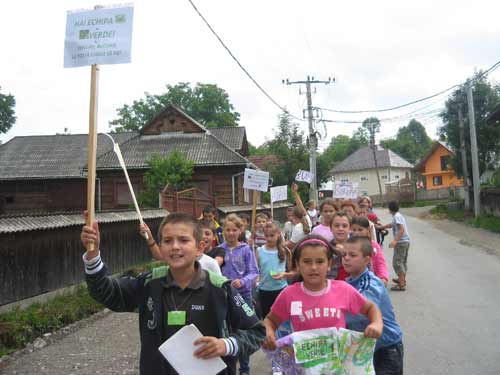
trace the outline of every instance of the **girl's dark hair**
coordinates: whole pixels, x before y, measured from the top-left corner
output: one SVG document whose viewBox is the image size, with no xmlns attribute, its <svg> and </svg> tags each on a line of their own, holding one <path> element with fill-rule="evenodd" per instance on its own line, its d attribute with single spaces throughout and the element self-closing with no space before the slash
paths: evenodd
<svg viewBox="0 0 500 375">
<path fill-rule="evenodd" d="M 305 217 L 306 213 L 303 210 L 296 206 L 293 211 L 293 215 L 299 219 L 303 226 L 303 230 L 305 234 L 309 234 L 311 230 L 311 229 L 307 220 Z"/>
<path fill-rule="evenodd" d="M 292 267 L 296 268 L 299 262 L 301 255 L 302 250 L 305 246 L 322 247 L 326 247 L 326 254 L 329 261 L 333 258 L 335 251 L 331 243 L 328 242 L 324 237 L 319 235 L 312 234 L 305 237 L 300 241 L 296 245 L 293 250 L 292 261 Z"/>
<path fill-rule="evenodd" d="M 320 209 L 320 213 L 322 212 L 325 205 L 329 205 L 333 207 L 335 211 L 339 211 L 338 205 L 336 203 L 333 199 L 329 198 L 323 200 L 320 205 L 319 207 Z"/>
<path fill-rule="evenodd" d="M 368 229 L 369 229 L 370 226 L 368 218 L 363 216 L 356 216 L 352 218 L 351 226 L 352 225 L 358 225 L 363 228 Z"/>
<path fill-rule="evenodd" d="M 278 238 L 276 248 L 277 246 L 278 253 L 278 257 L 281 262 L 285 261 L 286 257 L 286 251 L 285 247 L 283 243 L 283 236 L 281 235 L 281 231 L 279 227 L 276 223 L 272 222 L 274 223 L 267 223 L 264 228 L 264 234 L 268 231 L 272 231 L 274 233 L 278 232 L 280 235 Z"/>
</svg>

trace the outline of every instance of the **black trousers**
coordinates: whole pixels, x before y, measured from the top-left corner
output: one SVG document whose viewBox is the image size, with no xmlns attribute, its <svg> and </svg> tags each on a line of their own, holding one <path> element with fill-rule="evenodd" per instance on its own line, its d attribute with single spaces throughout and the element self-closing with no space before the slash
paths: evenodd
<svg viewBox="0 0 500 375">
<path fill-rule="evenodd" d="M 259 298 L 261 311 L 263 320 L 266 317 L 270 310 L 277 297 L 281 292 L 283 290 L 271 291 L 259 290 Z"/>
<path fill-rule="evenodd" d="M 403 343 L 401 342 L 391 346 L 379 349 L 374 353 L 374 357 L 373 361 L 376 375 L 403 375 L 403 364 L 404 350 Z"/>
</svg>

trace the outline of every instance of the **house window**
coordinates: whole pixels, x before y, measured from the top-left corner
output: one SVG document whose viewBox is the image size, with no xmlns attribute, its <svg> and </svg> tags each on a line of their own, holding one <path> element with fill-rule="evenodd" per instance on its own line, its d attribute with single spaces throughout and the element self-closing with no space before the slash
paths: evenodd
<svg viewBox="0 0 500 375">
<path fill-rule="evenodd" d="M 442 176 L 434 176 L 433 179 L 433 186 L 438 186 L 442 185 Z"/>
<path fill-rule="evenodd" d="M 361 176 L 360 181 L 368 181 L 368 178 L 365 176 Z"/>
<path fill-rule="evenodd" d="M 450 156 L 441 156 L 440 158 L 441 166 L 441 170 L 444 171 L 448 170 L 449 168 Z"/>
<path fill-rule="evenodd" d="M 380 177 L 384 180 L 387 180 L 388 176 L 387 178 L 387 175 L 383 175 Z"/>
<path fill-rule="evenodd" d="M 395 177 L 395 179 L 399 180 L 400 176 L 398 175 L 393 176 Z"/>
<path fill-rule="evenodd" d="M 6 196 L 5 199 L 5 203 L 8 204 L 13 204 L 14 202 L 14 196 Z"/>
</svg>

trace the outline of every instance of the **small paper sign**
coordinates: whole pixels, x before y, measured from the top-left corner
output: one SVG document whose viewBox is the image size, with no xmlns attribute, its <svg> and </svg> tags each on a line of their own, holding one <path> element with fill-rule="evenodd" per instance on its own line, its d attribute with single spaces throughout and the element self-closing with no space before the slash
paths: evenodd
<svg viewBox="0 0 500 375">
<path fill-rule="evenodd" d="M 265 171 L 262 171 L 251 169 L 246 168 L 244 175 L 244 183 L 243 187 L 246 189 L 256 190 L 264 192 L 267 192 L 269 184 L 269 172 Z"/>
<path fill-rule="evenodd" d="M 306 182 L 310 184 L 313 180 L 313 175 L 311 172 L 303 170 L 299 170 L 296 175 L 295 180 L 298 181 Z"/>
<path fill-rule="evenodd" d="M 67 14 L 64 55 L 64 68 L 84 66 L 95 64 L 114 64 L 129 63 L 131 60 L 131 47 L 133 12 L 133 8 L 130 4 L 129 6 L 99 8 L 94 10 L 72 11 Z"/>
<path fill-rule="evenodd" d="M 270 188 L 271 202 L 273 202 L 287 200 L 287 187 L 288 186 L 284 185 L 283 186 L 279 186 L 273 187 Z"/>
<path fill-rule="evenodd" d="M 333 186 L 333 198 L 350 199 L 355 199 L 358 197 L 359 193 L 359 184 L 356 182 L 343 182 L 339 183 L 335 183 Z"/>
</svg>

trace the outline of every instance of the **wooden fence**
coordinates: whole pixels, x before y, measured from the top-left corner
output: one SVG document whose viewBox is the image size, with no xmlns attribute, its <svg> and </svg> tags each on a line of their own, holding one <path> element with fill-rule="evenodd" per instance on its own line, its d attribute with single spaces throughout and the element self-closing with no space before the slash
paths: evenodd
<svg viewBox="0 0 500 375">
<path fill-rule="evenodd" d="M 196 217 L 200 216 L 204 207 L 210 205 L 217 208 L 216 200 L 215 197 L 211 197 L 202 191 L 196 188 L 192 188 L 186 190 L 175 192 L 161 192 L 161 207 L 170 212 L 182 212 L 190 214 Z"/>
<path fill-rule="evenodd" d="M 81 225 L 73 225 L 54 229 L 36 230 L 8 233 L 0 233 L 0 282 L 1 286 L 0 301 L 0 306 L 6 304 L 42 294 L 75 284 L 84 280 L 84 271 L 82 259 L 83 249 L 80 239 Z M 147 262 L 151 260 L 151 256 L 143 238 L 138 235 L 138 221 L 134 220 L 100 224 L 101 240 L 100 248 L 102 257 L 108 267 L 110 273 L 117 273 L 125 270 L 133 265 Z M 156 233 L 162 218 L 156 218 L 146 220 L 153 233 Z"/>
</svg>

